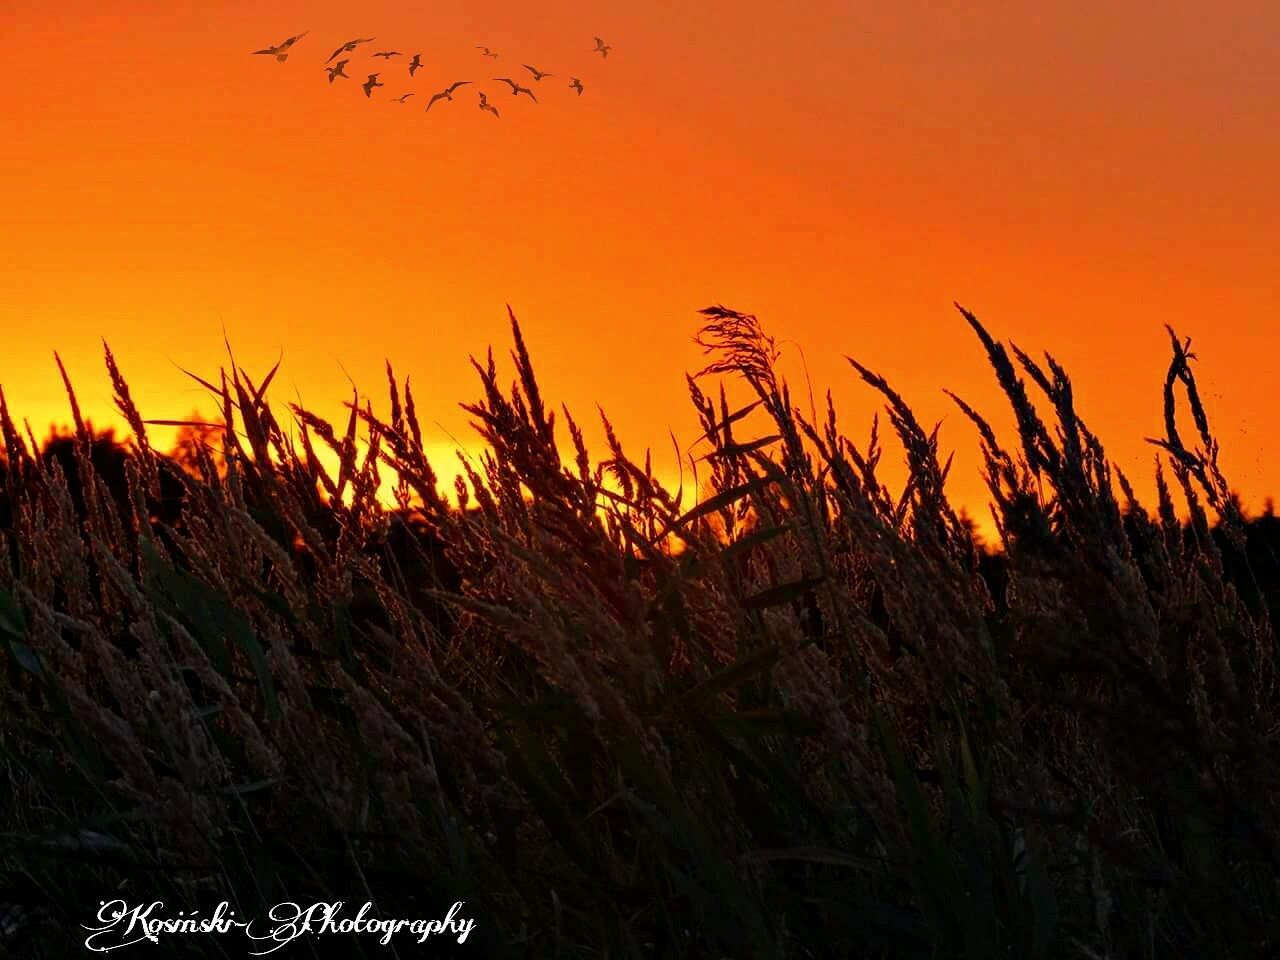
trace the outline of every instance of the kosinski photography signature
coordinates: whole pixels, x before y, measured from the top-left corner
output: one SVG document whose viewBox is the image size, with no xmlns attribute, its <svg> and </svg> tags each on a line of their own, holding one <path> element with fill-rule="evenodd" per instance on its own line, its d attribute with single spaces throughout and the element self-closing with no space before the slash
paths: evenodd
<svg viewBox="0 0 1280 960">
<path fill-rule="evenodd" d="M 292 902 L 280 903 L 271 908 L 266 918 L 241 920 L 226 900 L 205 916 L 200 910 L 178 911 L 176 915 L 165 915 L 163 900 L 130 907 L 123 899 L 101 901 L 96 917 L 97 925 L 81 924 L 90 934 L 83 943 L 91 952 L 107 952 L 148 941 L 158 943 L 161 935 L 222 934 L 239 931 L 262 947 L 249 952 L 253 957 L 270 954 L 304 935 L 349 934 L 378 935 L 380 945 L 387 946 L 395 935 L 405 933 L 416 936 L 419 945 L 434 935 L 454 935 L 458 944 L 464 944 L 475 925 L 475 920 L 458 916 L 464 903 L 455 901 L 443 919 L 385 919 L 371 916 L 372 904 L 365 901 L 354 915 L 343 915 L 345 903 L 341 901 L 317 903 L 305 906 Z"/>
</svg>

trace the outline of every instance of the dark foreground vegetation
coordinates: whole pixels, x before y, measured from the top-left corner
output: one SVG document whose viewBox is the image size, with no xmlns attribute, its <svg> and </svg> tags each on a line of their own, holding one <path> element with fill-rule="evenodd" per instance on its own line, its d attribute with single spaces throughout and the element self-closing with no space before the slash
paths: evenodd
<svg viewBox="0 0 1280 960">
<path fill-rule="evenodd" d="M 854 371 L 887 402 L 887 421 L 911 468 L 905 489 L 888 490 L 877 477 L 882 437 L 850 441 L 832 409 L 810 423 L 775 372 L 775 346 L 752 317 L 713 307 L 699 336 L 711 366 L 687 385 L 702 425 L 698 503 L 665 488 L 615 440 L 594 460 L 569 413 L 547 407 L 514 318 L 516 385 L 504 390 L 493 360 L 477 365 L 483 396 L 468 408 L 489 449 L 447 504 L 423 451 L 412 393 L 389 372 L 389 409 L 354 408 L 337 428 L 296 407 L 284 426 L 267 405 L 268 386 L 233 365 L 207 386 L 221 407 L 217 429 L 194 427 L 174 455 L 157 454 L 112 357 L 107 365 L 133 436 L 128 454 L 90 432 L 67 385 L 77 430 L 40 452 L 0 400 L 5 458 L 0 513 L 0 637 L 3 641 L 0 948 L 19 956 L 74 956 L 102 899 L 164 900 L 172 913 L 229 900 L 239 916 L 262 916 L 278 902 L 371 901 L 384 918 L 440 917 L 458 899 L 477 924 L 466 944 L 328 937 L 290 945 L 285 955 L 613 958 L 1231 958 L 1280 955 L 1280 734 L 1274 620 L 1280 613 L 1277 518 L 1244 518 L 1223 475 L 1184 343 L 1171 333 L 1155 509 L 1141 506 L 1077 411 L 1065 371 L 996 341 L 965 311 L 1017 418 L 1018 436 L 1001 438 L 958 397 L 955 402 L 976 427 L 1002 544 L 988 553 L 946 497 L 939 441 L 884 379 L 854 362 Z M 224 937 L 160 935 L 164 956 L 245 956 L 245 944 Z M 748 409 L 730 409 L 713 376 L 744 377 L 756 397 Z M 398 509 L 377 500 L 385 476 L 395 479 Z M 326 471 L 315 455 L 324 445 L 342 465 Z"/>
</svg>

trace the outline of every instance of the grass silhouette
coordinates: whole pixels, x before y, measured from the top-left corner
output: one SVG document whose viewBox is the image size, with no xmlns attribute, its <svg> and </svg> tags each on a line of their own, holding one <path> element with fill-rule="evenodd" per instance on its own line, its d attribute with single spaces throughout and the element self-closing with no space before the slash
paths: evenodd
<svg viewBox="0 0 1280 960">
<path fill-rule="evenodd" d="M 388 370 L 388 412 L 353 405 L 343 426 L 294 406 L 289 430 L 268 405 L 269 384 L 232 367 L 207 385 L 220 400 L 221 427 L 196 430 L 173 456 L 156 452 L 110 351 L 106 365 L 133 436 L 127 452 L 84 424 L 68 381 L 76 430 L 36 451 L 0 397 L 4 450 L 0 614 L 6 676 L 0 721 L 7 775 L 0 825 L 0 930 L 21 955 L 65 955 L 104 896 L 163 900 L 177 911 L 228 900 L 242 918 L 284 901 L 373 901 L 380 917 L 436 917 L 460 899 L 478 924 L 464 949 L 492 957 L 1232 957 L 1265 955 L 1280 943 L 1280 744 L 1274 618 L 1280 608 L 1277 518 L 1246 519 L 1222 474 L 1186 343 L 1171 332 L 1155 510 L 1145 509 L 1079 414 L 1065 370 L 1003 345 L 963 309 L 1016 416 L 1017 436 L 1007 443 L 960 397 L 955 401 L 977 429 L 1001 544 L 987 552 L 947 497 L 939 442 L 887 380 L 853 361 L 854 373 L 881 396 L 910 470 L 904 489 L 888 490 L 876 473 L 884 450 L 877 423 L 868 446 L 848 439 L 829 400 L 818 423 L 794 408 L 772 341 L 755 317 L 713 306 L 699 334 L 709 365 L 687 385 L 706 443 L 698 502 L 664 488 L 606 426 L 606 455 L 593 459 L 570 412 L 551 409 L 513 315 L 515 386 L 504 390 L 493 355 L 476 365 L 482 396 L 466 407 L 488 449 L 447 502 L 424 450 L 413 393 Z M 722 375 L 745 379 L 755 400 L 738 410 L 706 385 Z M 217 937 L 168 939 L 174 955 L 224 955 Z M 366 936 L 341 943 L 344 957 L 385 950 Z M 383 475 L 395 478 L 397 508 L 378 499 Z"/>
</svg>

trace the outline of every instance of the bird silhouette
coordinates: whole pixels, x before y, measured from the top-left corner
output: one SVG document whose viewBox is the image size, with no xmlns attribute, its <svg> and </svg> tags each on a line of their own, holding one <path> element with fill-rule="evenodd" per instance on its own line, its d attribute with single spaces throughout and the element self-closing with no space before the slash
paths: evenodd
<svg viewBox="0 0 1280 960">
<path fill-rule="evenodd" d="M 373 54 L 374 57 L 381 57 L 388 60 L 393 57 L 403 55 L 398 51 L 385 51 Z"/>
<path fill-rule="evenodd" d="M 608 52 L 611 48 L 611 46 L 605 44 L 601 38 L 595 36 L 596 47 L 593 52 L 599 52 L 606 59 Z"/>
<path fill-rule="evenodd" d="M 423 66 L 420 59 L 420 54 L 414 54 L 414 55 L 409 65 L 409 73 L 411 77 L 415 74 L 416 70 Z"/>
<path fill-rule="evenodd" d="M 437 100 L 444 99 L 452 102 L 453 98 L 452 94 L 458 87 L 472 83 L 472 81 L 460 81 L 452 84 L 444 90 L 433 95 L 429 101 L 425 112 L 430 110 L 431 107 Z"/>
<path fill-rule="evenodd" d="M 579 96 L 583 94 L 583 86 L 581 82 L 578 78 L 571 78 L 570 88 L 576 90 Z"/>
<path fill-rule="evenodd" d="M 310 31 L 304 31 L 304 33 L 294 36 L 279 44 L 274 46 L 259 50 L 253 52 L 253 55 L 265 55 L 274 56 L 278 62 L 283 62 L 287 61 L 289 48 L 308 33 Z"/>
<path fill-rule="evenodd" d="M 326 61 L 326 64 L 330 62 L 340 54 L 346 52 L 354 52 L 359 44 L 370 42 L 377 38 L 359 38 L 348 41 L 338 48 Z"/>
<path fill-rule="evenodd" d="M 530 98 L 537 102 L 537 98 L 529 88 L 523 87 L 512 80 L 508 78 L 494 78 L 495 81 L 504 82 L 512 86 L 513 96 L 517 96 L 522 92 L 530 96 Z"/>
<path fill-rule="evenodd" d="M 348 58 L 340 61 L 333 67 L 326 67 L 325 69 L 328 75 L 330 85 L 337 77 L 350 78 L 344 71 L 345 65 L 350 62 Z"/>
<path fill-rule="evenodd" d="M 535 81 L 539 81 L 545 77 L 553 77 L 556 75 L 540 71 L 536 68 L 527 64 L 523 64 L 524 67 L 533 74 Z"/>
<path fill-rule="evenodd" d="M 377 82 L 378 73 L 369 74 L 367 81 L 362 86 L 367 98 L 371 97 L 372 90 L 377 87 L 385 86 L 384 84 Z"/>
<path fill-rule="evenodd" d="M 496 117 L 500 117 L 499 111 L 488 102 L 486 94 L 482 91 L 478 93 L 480 97 L 479 108 L 490 112 Z"/>
<path fill-rule="evenodd" d="M 415 95 L 412 93 L 407 93 L 397 98 L 392 98 L 394 102 L 398 103 L 403 104 L 406 100 Z"/>
<path fill-rule="evenodd" d="M 496 59 L 498 58 L 498 54 L 490 51 L 489 47 L 483 46 L 478 46 L 475 48 L 482 51 L 484 56 L 489 57 Z"/>
</svg>

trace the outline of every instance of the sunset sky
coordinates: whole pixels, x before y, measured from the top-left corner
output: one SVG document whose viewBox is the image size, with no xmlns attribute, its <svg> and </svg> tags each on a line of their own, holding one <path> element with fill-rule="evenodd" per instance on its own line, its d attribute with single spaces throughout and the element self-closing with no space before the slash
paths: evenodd
<svg viewBox="0 0 1280 960">
<path fill-rule="evenodd" d="M 864 437 L 877 401 L 842 360 L 846 353 L 885 375 L 958 452 L 951 490 L 957 501 L 986 516 L 974 432 L 942 394 L 944 386 L 1009 423 L 978 344 L 950 303 L 965 303 L 999 336 L 1055 355 L 1072 374 L 1081 411 L 1125 472 L 1149 477 L 1168 353 L 1164 323 L 1191 337 L 1228 476 L 1254 507 L 1280 488 L 1280 389 L 1275 378 L 1280 307 L 1280 4 L 1265 2 L 807 2 L 494 3 L 104 2 L 8 0 L 0 10 L 3 228 L 0 234 L 0 379 L 12 408 L 38 431 L 69 417 L 52 352 L 60 351 L 91 417 L 113 423 L 99 339 L 108 339 L 146 416 L 173 419 L 210 406 L 178 368 L 216 374 L 225 330 L 241 363 L 260 375 L 284 352 L 275 395 L 339 417 L 350 377 L 385 411 L 383 360 L 413 378 L 432 442 L 472 441 L 459 403 L 479 396 L 467 356 L 509 347 L 505 303 L 519 315 L 547 394 L 590 422 L 599 402 L 634 453 L 651 444 L 658 465 L 672 465 L 668 427 L 686 444 L 697 436 L 682 378 L 703 359 L 692 341 L 701 307 L 718 302 L 759 315 L 776 336 L 801 345 L 816 389 L 832 387 L 848 430 Z M 357 35 L 378 38 L 350 56 L 349 79 L 328 84 L 322 65 L 336 46 Z M 285 64 L 249 53 L 307 30 Z M 484 80 L 423 114 L 429 94 L 456 79 Z M 496 76 L 511 76 L 536 89 L 541 103 L 513 97 Z M 801 393 L 805 367 L 790 343 L 783 367 Z M 375 69 L 387 85 L 366 100 L 358 85 Z M 476 109 L 478 88 L 503 112 L 500 120 Z M 410 81 L 406 60 L 417 51 L 427 65 Z M 591 52 L 597 34 L 614 47 L 607 60 Z M 557 74 L 535 84 L 520 63 Z M 377 49 L 405 52 L 389 64 L 369 57 Z M 586 85 L 580 98 L 566 87 L 571 74 Z"/>
</svg>

